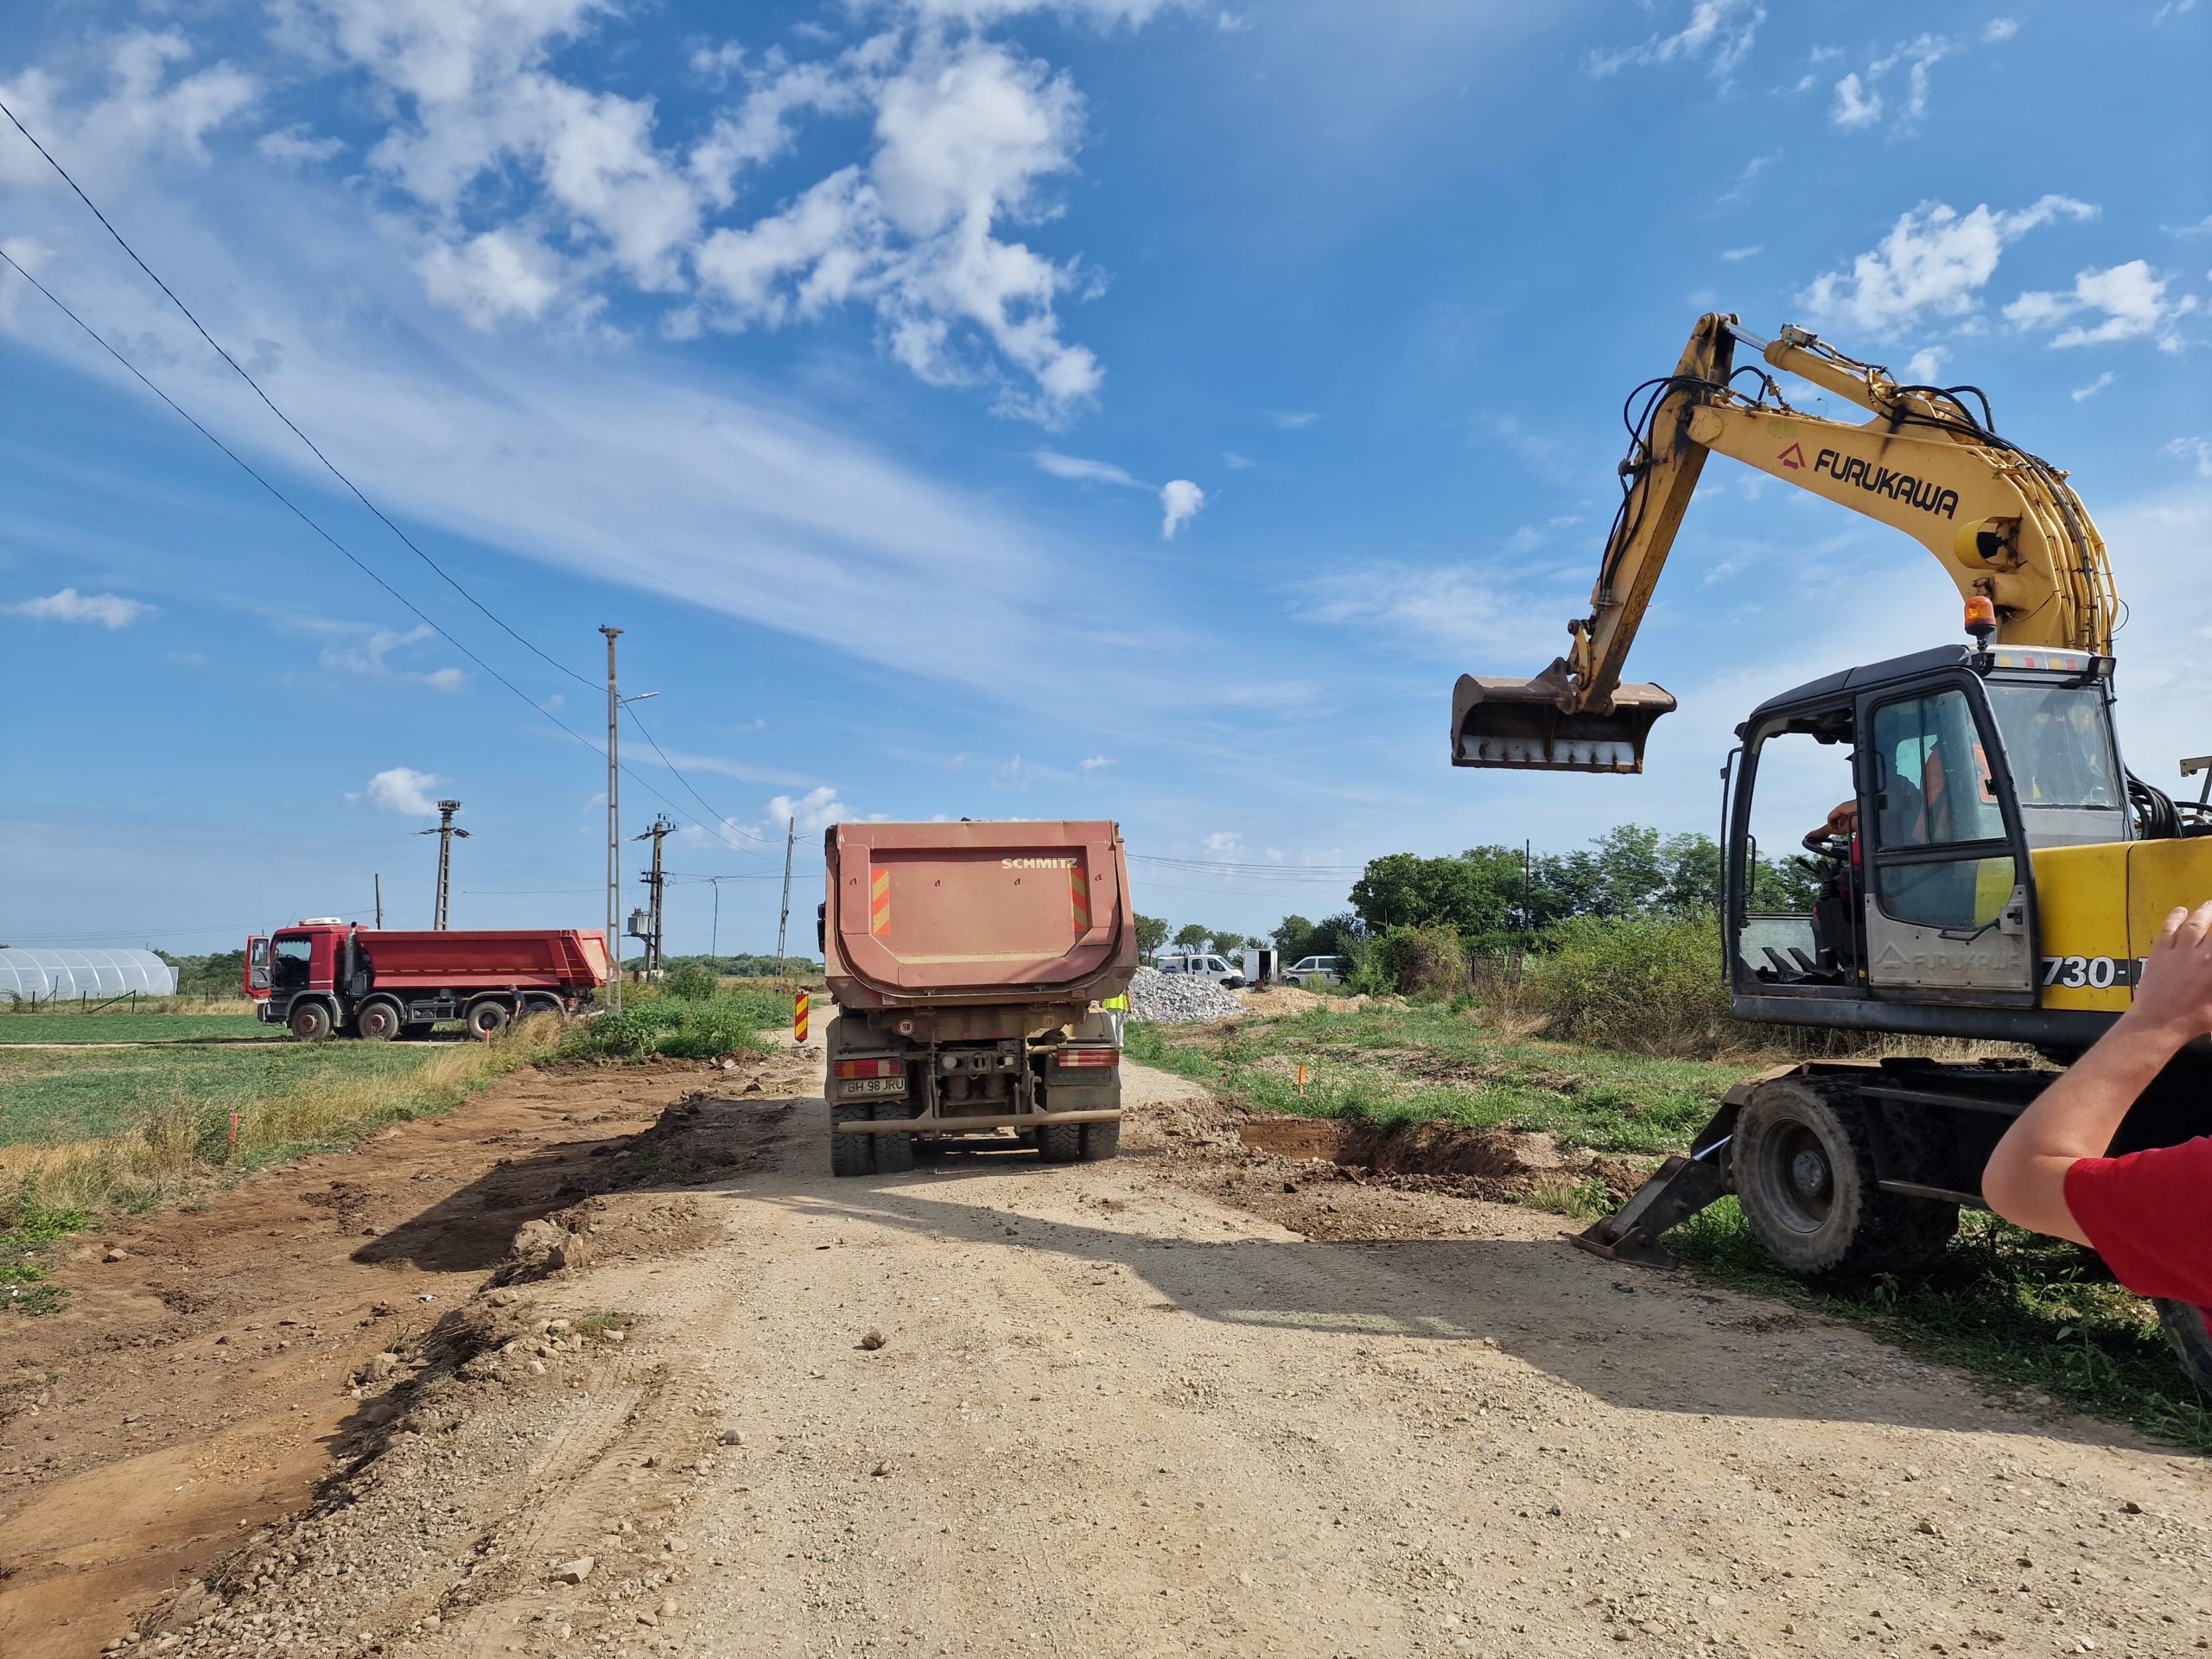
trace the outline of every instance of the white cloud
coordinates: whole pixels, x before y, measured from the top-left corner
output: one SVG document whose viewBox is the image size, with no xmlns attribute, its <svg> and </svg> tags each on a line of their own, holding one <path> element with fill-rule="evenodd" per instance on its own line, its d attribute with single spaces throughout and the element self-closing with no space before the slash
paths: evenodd
<svg viewBox="0 0 2212 1659">
<path fill-rule="evenodd" d="M 1830 120 L 1837 126 L 1850 129 L 1871 124 L 1879 118 L 1885 103 L 1881 94 L 1866 87 L 1857 73 L 1843 76 L 1835 86 Z"/>
<path fill-rule="evenodd" d="M 269 131 L 256 141 L 256 151 L 267 159 L 282 165 L 303 167 L 330 160 L 346 148 L 343 140 L 334 137 L 316 137 L 308 124 L 299 123 L 281 130 Z"/>
<path fill-rule="evenodd" d="M 1739 205 L 1748 200 L 1754 184 L 1759 175 L 1782 158 L 1783 152 L 1777 151 L 1750 158 L 1727 190 L 1716 199 L 1716 206 Z"/>
<path fill-rule="evenodd" d="M 1395 561 L 1380 561 L 1324 576 L 1305 585 L 1301 620 L 1366 630 L 1389 640 L 1399 650 L 1427 646 L 1433 655 L 1463 665 L 1471 652 L 1528 652 L 1528 616 L 1550 614 L 1550 601 L 1536 603 L 1536 596 L 1493 582 L 1468 566 L 1421 567 Z"/>
<path fill-rule="evenodd" d="M 1972 43 L 1956 37 L 1924 32 L 1868 63 L 1864 71 L 1847 73 L 1836 84 L 1829 117 L 1833 124 L 1847 130 L 1864 128 L 1888 118 L 1885 126 L 1893 137 L 1914 130 L 1929 111 L 1931 70 L 1940 61 L 1971 49 Z M 1980 32 L 1980 44 L 1998 44 L 2008 40 L 2018 30 L 2016 21 L 1997 17 Z M 1878 88 L 1900 67 L 1904 70 L 1904 86 L 1894 101 Z"/>
<path fill-rule="evenodd" d="M 1205 496 L 1198 486 L 1189 480 L 1172 480 L 1162 487 L 1159 493 L 1163 512 L 1161 532 L 1163 539 L 1172 540 L 1180 527 L 1196 516 L 1205 505 Z"/>
<path fill-rule="evenodd" d="M 1738 262 L 1755 257 L 1764 251 L 1762 244 L 1723 250 L 1719 256 L 1725 262 Z"/>
<path fill-rule="evenodd" d="M 1221 453 L 1220 458 L 1224 467 L 1233 470 L 1243 470 L 1251 468 L 1255 463 L 1250 459 L 1236 453 L 1225 451 Z"/>
<path fill-rule="evenodd" d="M 817 835 L 830 825 L 857 817 L 855 810 L 838 798 L 836 787 L 822 785 L 798 797 L 779 795 L 772 798 L 766 805 L 766 825 L 780 833 L 794 817 L 799 835 Z"/>
<path fill-rule="evenodd" d="M 2167 0 L 2153 16 L 2152 22 L 2154 25 L 2162 24 L 2171 16 L 2183 16 L 2195 10 L 2198 0 Z"/>
<path fill-rule="evenodd" d="M 348 795 L 348 799 L 366 800 L 373 807 L 412 816 L 435 816 L 438 810 L 430 792 L 440 782 L 436 775 L 399 766 L 372 775 L 363 791 Z"/>
<path fill-rule="evenodd" d="M 2083 386 L 2073 389 L 2070 394 L 2071 399 L 2078 404 L 2094 397 L 2111 385 L 2116 378 L 2113 372 L 2107 370 L 2100 374 L 2095 380 Z"/>
<path fill-rule="evenodd" d="M 1764 7 L 1745 0 L 1694 0 L 1688 17 L 1680 29 L 1670 35 L 1655 35 L 1635 46 L 1591 52 L 1585 60 L 1586 73 L 1600 79 L 1630 67 L 1681 60 L 1707 60 L 1710 74 L 1725 80 L 1748 53 L 1766 13 Z"/>
<path fill-rule="evenodd" d="M 1236 832 L 1224 830 L 1213 832 L 1206 836 L 1203 843 L 1203 850 L 1215 857 L 1226 859 L 1238 857 L 1245 849 L 1241 835 Z"/>
<path fill-rule="evenodd" d="M 460 312 L 473 327 L 486 330 L 506 320 L 540 318 L 561 290 L 560 258 L 534 238 L 505 230 L 494 230 L 458 242 L 435 245 L 416 263 L 430 299 Z"/>
<path fill-rule="evenodd" d="M 2212 437 L 2198 435 L 2177 438 L 2164 445 L 2164 453 L 2192 462 L 2196 472 L 2201 476 L 2212 479 Z"/>
<path fill-rule="evenodd" d="M 1313 424 L 1321 418 L 1317 412 L 1296 410 L 1269 410 L 1266 417 L 1279 429 L 1288 430 L 1302 429 Z"/>
<path fill-rule="evenodd" d="M 1217 30 L 1224 33 L 1247 33 L 1255 26 L 1256 19 L 1253 14 L 1237 14 L 1224 9 L 1218 13 L 1216 22 Z"/>
<path fill-rule="evenodd" d="M 1989 21 L 1982 31 L 1982 41 L 1990 43 L 1999 43 L 2010 40 L 2018 33 L 2019 25 L 2017 20 L 2000 16 Z"/>
<path fill-rule="evenodd" d="M 1925 385 L 1935 383 L 1941 372 L 1942 365 L 1950 354 L 1943 347 L 1929 346 L 1916 351 L 1907 361 L 1906 373 L 1910 382 Z"/>
<path fill-rule="evenodd" d="M 1098 771 L 1113 766 L 1117 763 L 1113 759 L 1101 754 L 1084 759 L 1078 762 L 1078 771 L 1087 773 Z"/>
<path fill-rule="evenodd" d="M 2200 302 L 2195 294 L 2167 298 L 2171 278 L 2156 274 L 2145 260 L 2139 259 L 2102 270 L 2085 270 L 2077 274 L 2072 290 L 2025 292 L 2003 308 L 2005 318 L 2024 329 L 2065 327 L 2050 341 L 2056 348 L 2153 337 L 2164 351 L 2178 351 L 2182 343 L 2174 326 L 2179 318 L 2197 310 Z"/>
<path fill-rule="evenodd" d="M 321 665 L 330 670 L 374 677 L 398 678 L 452 694 L 467 689 L 467 676 L 459 667 L 446 667 L 425 672 L 414 672 L 394 668 L 389 659 L 393 653 L 435 637 L 435 630 L 425 623 L 408 631 L 375 630 L 358 645 L 327 646 L 318 654 Z"/>
<path fill-rule="evenodd" d="M 1062 454 L 1042 448 L 1031 457 L 1040 469 L 1057 478 L 1076 481 L 1102 483 L 1141 490 L 1150 488 L 1117 465 Z"/>
<path fill-rule="evenodd" d="M 193 49 L 178 32 L 139 30 L 92 37 L 57 60 L 57 67 L 30 67 L 0 86 L 0 98 L 87 188 L 98 193 L 140 162 L 206 163 L 207 135 L 237 120 L 253 106 L 260 90 L 254 78 L 225 62 L 183 73 Z M 44 160 L 11 132 L 11 143 L 0 146 L 0 185 L 41 192 L 67 189 Z M 70 96 L 77 83 L 100 82 L 105 91 L 87 98 Z"/>
<path fill-rule="evenodd" d="M 2063 217 L 2083 220 L 2096 215 L 2094 206 L 2052 194 L 2018 211 L 1996 212 L 1982 204 L 1962 216 L 1942 202 L 1926 201 L 1903 214 L 1875 249 L 1857 256 L 1850 271 L 1821 274 L 1799 296 L 1799 302 L 1819 320 L 1845 322 L 1865 333 L 1886 337 L 1928 315 L 1958 317 L 1973 311 L 1978 294 L 1993 275 L 2003 249 L 2031 230 Z"/>
<path fill-rule="evenodd" d="M 93 624 L 116 631 L 155 613 L 153 606 L 111 594 L 82 594 L 73 588 L 64 588 L 54 594 L 0 607 L 8 614 L 74 623 Z"/>
</svg>

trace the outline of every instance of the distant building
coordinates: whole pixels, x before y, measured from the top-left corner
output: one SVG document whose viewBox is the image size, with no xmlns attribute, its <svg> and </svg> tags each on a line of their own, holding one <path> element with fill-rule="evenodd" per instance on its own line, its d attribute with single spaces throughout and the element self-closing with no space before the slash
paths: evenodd
<svg viewBox="0 0 2212 1659">
<path fill-rule="evenodd" d="M 140 950 L 0 948 L 0 1001 L 97 1001 L 136 991 L 143 995 L 170 996 L 177 994 L 176 971 L 151 951 Z"/>
</svg>

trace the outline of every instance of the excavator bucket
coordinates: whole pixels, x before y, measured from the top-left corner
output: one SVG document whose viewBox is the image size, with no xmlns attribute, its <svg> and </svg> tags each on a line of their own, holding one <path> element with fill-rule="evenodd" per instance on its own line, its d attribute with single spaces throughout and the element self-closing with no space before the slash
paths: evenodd
<svg viewBox="0 0 2212 1659">
<path fill-rule="evenodd" d="M 1615 689 L 1608 712 L 1569 712 L 1571 696 L 1566 663 L 1561 659 L 1533 680 L 1463 675 L 1454 689 L 1452 722 L 1452 762 L 1459 766 L 1626 773 L 1641 772 L 1647 733 L 1654 721 L 1677 706 L 1673 696 L 1656 685 L 1623 683 Z"/>
</svg>

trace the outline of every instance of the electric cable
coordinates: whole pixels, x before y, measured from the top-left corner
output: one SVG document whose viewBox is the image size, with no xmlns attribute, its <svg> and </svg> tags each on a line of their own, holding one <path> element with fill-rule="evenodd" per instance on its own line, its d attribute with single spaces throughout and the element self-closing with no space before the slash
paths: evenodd
<svg viewBox="0 0 2212 1659">
<path fill-rule="evenodd" d="M 366 495 L 270 397 L 251 373 L 215 339 L 167 283 L 154 271 L 60 162 L 3 101 L 0 111 L 63 180 L 131 260 L 176 307 L 210 347 L 239 376 L 269 410 L 366 509 L 445 582 L 508 635 L 553 668 L 588 687 L 597 683 L 550 655 L 489 609 L 414 541 Z"/>
<path fill-rule="evenodd" d="M 715 829 L 728 830 L 767 845 L 772 844 L 768 839 L 736 825 L 709 803 L 685 775 L 671 760 L 631 706 L 626 702 L 622 707 L 638 730 L 667 768 L 709 814 Z"/>
</svg>

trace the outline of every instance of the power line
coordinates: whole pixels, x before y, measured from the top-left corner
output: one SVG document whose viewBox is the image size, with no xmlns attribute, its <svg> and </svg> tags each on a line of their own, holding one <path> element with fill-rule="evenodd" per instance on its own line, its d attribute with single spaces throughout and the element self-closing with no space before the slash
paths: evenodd
<svg viewBox="0 0 2212 1659">
<path fill-rule="evenodd" d="M 2 101 L 0 111 L 77 195 L 132 261 L 177 308 L 211 348 L 239 376 L 269 410 L 366 509 L 445 582 L 490 620 L 549 665 L 589 687 L 596 683 L 553 658 L 489 609 L 416 543 L 363 492 L 269 396 L 260 385 L 209 332 L 168 283 L 153 270 L 60 162 Z"/>
<path fill-rule="evenodd" d="M 603 756 L 605 753 L 505 677 L 374 570 L 154 382 L 109 341 L 0 246 L 0 260 L 31 286 L 153 394 L 360 572 L 495 681 L 592 753 Z M 625 765 L 622 771 L 672 808 L 676 803 Z"/>
<path fill-rule="evenodd" d="M 668 757 L 632 707 L 626 702 L 624 708 L 632 723 L 665 766 L 715 822 L 714 826 L 766 843 L 766 838 L 754 835 L 731 822 L 709 802 Z"/>
</svg>

